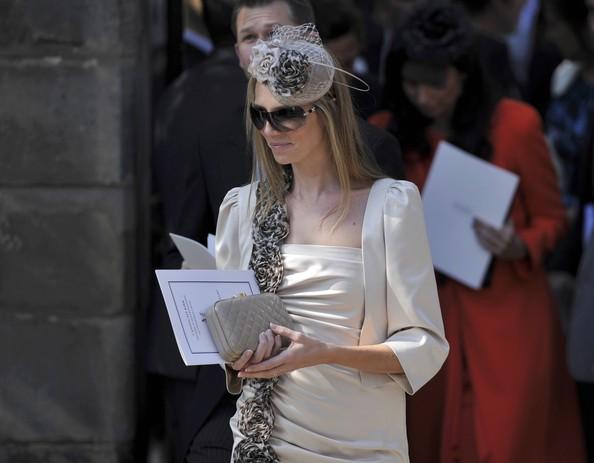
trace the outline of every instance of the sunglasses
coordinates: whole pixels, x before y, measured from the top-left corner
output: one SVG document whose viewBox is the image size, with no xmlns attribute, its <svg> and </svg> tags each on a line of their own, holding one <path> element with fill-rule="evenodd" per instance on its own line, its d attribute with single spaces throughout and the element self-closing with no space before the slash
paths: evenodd
<svg viewBox="0 0 594 463">
<path fill-rule="evenodd" d="M 307 116 L 316 110 L 316 105 L 309 110 L 305 110 L 299 106 L 285 107 L 269 112 L 258 106 L 250 105 L 250 117 L 255 127 L 259 130 L 264 129 L 267 121 L 273 129 L 282 132 L 286 132 L 298 129 L 304 125 Z"/>
</svg>

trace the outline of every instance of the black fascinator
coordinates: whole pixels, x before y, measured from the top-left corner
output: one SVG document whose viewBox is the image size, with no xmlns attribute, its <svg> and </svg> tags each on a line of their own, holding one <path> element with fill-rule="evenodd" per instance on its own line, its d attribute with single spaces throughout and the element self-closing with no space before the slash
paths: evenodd
<svg viewBox="0 0 594 463">
<path fill-rule="evenodd" d="M 460 6 L 442 1 L 433 0 L 422 4 L 412 10 L 399 26 L 395 42 L 396 47 L 404 49 L 406 56 L 410 60 L 444 66 L 454 63 L 468 52 L 473 42 L 473 28 L 464 11 Z"/>
</svg>

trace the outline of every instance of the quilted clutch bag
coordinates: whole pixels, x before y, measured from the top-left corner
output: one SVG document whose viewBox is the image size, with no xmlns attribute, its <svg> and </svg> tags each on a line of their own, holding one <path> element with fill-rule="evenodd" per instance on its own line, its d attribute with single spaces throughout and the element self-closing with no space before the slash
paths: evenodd
<svg viewBox="0 0 594 463">
<path fill-rule="evenodd" d="M 231 363 L 238 359 L 245 350 L 250 349 L 255 352 L 259 342 L 259 334 L 269 329 L 271 323 L 292 328 L 293 323 L 280 297 L 271 293 L 264 293 L 256 295 L 238 296 L 218 301 L 208 309 L 205 315 L 207 325 L 214 342 L 221 356 L 226 362 Z"/>
</svg>

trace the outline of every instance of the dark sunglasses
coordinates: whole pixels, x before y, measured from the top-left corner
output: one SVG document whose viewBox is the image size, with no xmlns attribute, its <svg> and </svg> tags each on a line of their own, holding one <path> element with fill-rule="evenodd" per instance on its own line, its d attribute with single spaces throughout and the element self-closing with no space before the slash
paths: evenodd
<svg viewBox="0 0 594 463">
<path fill-rule="evenodd" d="M 316 105 L 309 110 L 305 110 L 299 106 L 289 107 L 285 107 L 269 112 L 262 108 L 254 105 L 250 105 L 250 117 L 255 127 L 259 130 L 263 130 L 267 121 L 272 128 L 278 131 L 285 132 L 295 130 L 301 127 L 305 124 L 305 120 L 307 116 L 316 110 Z"/>
</svg>

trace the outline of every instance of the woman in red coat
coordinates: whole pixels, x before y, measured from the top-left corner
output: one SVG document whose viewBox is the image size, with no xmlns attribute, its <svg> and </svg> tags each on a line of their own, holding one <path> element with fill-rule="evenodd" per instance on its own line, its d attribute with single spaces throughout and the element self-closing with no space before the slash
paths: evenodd
<svg viewBox="0 0 594 463">
<path fill-rule="evenodd" d="M 564 231 L 566 221 L 556 178 L 537 112 L 527 105 L 510 99 L 500 99 L 495 96 L 480 66 L 473 44 L 471 26 L 456 7 L 433 1 L 414 10 L 400 28 L 388 61 L 387 100 L 389 104 L 391 124 L 404 148 L 407 177 L 422 189 L 438 142 L 446 140 L 477 156 L 518 175 L 520 182 L 507 224 L 501 229 L 495 229 L 476 219 L 474 223 L 476 238 L 495 257 L 484 288 L 477 291 L 444 276 L 440 289 L 440 299 L 451 352 L 441 376 L 411 400 L 409 406 L 409 435 L 412 463 L 475 463 L 581 463 L 585 461 L 574 388 L 564 365 L 564 349 L 542 260 Z"/>
</svg>

